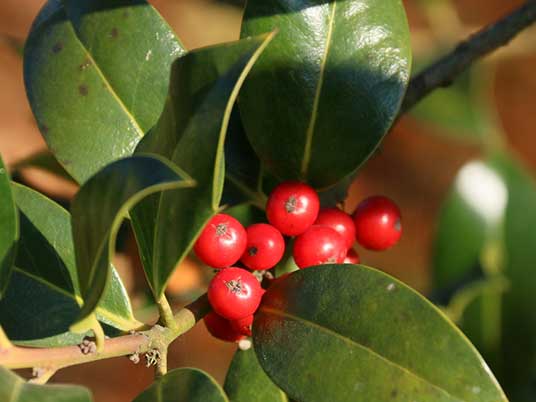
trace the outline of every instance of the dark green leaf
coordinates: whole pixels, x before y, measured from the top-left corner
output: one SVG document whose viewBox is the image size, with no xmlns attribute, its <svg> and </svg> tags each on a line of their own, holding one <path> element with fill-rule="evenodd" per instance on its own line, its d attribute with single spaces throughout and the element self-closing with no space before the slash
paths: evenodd
<svg viewBox="0 0 536 402">
<path fill-rule="evenodd" d="M 206 373 L 200 370 L 191 368 L 179 368 L 171 371 L 161 378 L 157 379 L 154 383 L 137 397 L 133 402 L 153 402 L 157 401 L 162 402 L 230 402 L 224 392 L 215 380 Z"/>
<path fill-rule="evenodd" d="M 228 372 L 226 378 L 224 386 L 225 391 L 232 402 L 288 402 L 288 398 L 270 379 L 259 364 L 255 353 L 253 349 L 246 350 L 248 351 L 237 350 L 232 361 Z"/>
<path fill-rule="evenodd" d="M 44 385 L 28 384 L 21 378 L 4 367 L 0 367 L 0 400 L 3 402 L 91 402 L 92 398 L 90 392 L 85 388 L 79 386 L 67 385 Z"/>
<path fill-rule="evenodd" d="M 73 233 L 76 255 L 77 268 L 81 294 L 84 302 L 79 318 L 83 319 L 93 312 L 101 300 L 111 278 L 110 261 L 115 250 L 115 239 L 120 225 L 130 209 L 146 196 L 169 189 L 183 189 L 194 185 L 192 180 L 175 166 L 159 156 L 142 155 L 140 154 L 113 162 L 88 180 L 81 188 L 71 206 L 73 226 Z"/>
<path fill-rule="evenodd" d="M 19 236 L 19 225 L 17 213 L 10 186 L 10 180 L 8 172 L 0 156 L 0 299 L 4 296 L 11 275 L 14 257 L 16 252 L 17 240 Z"/>
<path fill-rule="evenodd" d="M 405 401 L 492 402 L 507 401 L 501 389 L 480 355 L 456 327 L 443 316 L 441 312 L 424 298 L 402 283 L 378 271 L 362 266 L 338 265 L 325 265 L 295 272 L 277 282 L 267 291 L 254 321 L 253 338 L 259 362 L 275 383 L 292 398 L 306 402 L 325 401 Z"/>
<path fill-rule="evenodd" d="M 171 62 L 185 51 L 174 33 L 153 7 L 143 0 L 49 0 L 34 22 L 25 48 L 24 63 L 25 82 L 29 100 L 40 128 L 51 150 L 66 169 L 77 181 L 83 182 L 106 164 L 114 160 L 131 154 L 139 140 L 157 121 L 165 102 Z"/>
<path fill-rule="evenodd" d="M 225 170 L 223 149 L 228 122 L 239 89 L 250 68 L 274 35 L 264 35 L 257 37 L 191 52 L 177 60 L 173 65 L 169 97 L 164 113 L 154 130 L 139 144 L 138 151 L 157 153 L 168 157 L 192 176 L 198 184 L 195 188 L 178 191 L 169 191 L 149 198 L 133 210 L 131 214 L 144 268 L 155 297 L 159 299 L 174 268 L 188 253 L 198 235 L 208 220 L 219 211 Z"/>
<path fill-rule="evenodd" d="M 71 233 L 70 214 L 48 198 L 24 186 L 13 184 L 13 193 L 19 210 L 21 226 L 20 246 L 15 263 L 14 273 L 5 297 L 0 303 L 0 321 L 11 339 L 15 342 L 35 346 L 56 346 L 79 343 L 81 336 L 68 331 L 70 325 L 77 319 L 83 299 L 80 294 Z M 140 327 L 141 323 L 134 319 L 127 293 L 116 271 L 112 267 L 112 278 L 111 283 L 96 310 L 97 317 L 101 322 L 118 329 L 126 331 Z"/>
<path fill-rule="evenodd" d="M 279 28 L 278 36 L 259 60 L 245 84 L 240 96 L 239 103 L 246 132 L 254 148 L 265 166 L 282 179 L 302 179 L 320 189 L 334 184 L 352 172 L 366 160 L 378 145 L 396 116 L 408 81 L 411 59 L 409 33 L 404 9 L 400 0 L 249 0 L 246 6 L 241 34 L 248 36 Z"/>
</svg>

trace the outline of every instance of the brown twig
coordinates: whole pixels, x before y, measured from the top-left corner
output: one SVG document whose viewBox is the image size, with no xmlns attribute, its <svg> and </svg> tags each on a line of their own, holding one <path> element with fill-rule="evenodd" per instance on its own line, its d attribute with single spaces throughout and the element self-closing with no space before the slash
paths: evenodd
<svg viewBox="0 0 536 402">
<path fill-rule="evenodd" d="M 210 309 L 208 299 L 205 294 L 189 305 L 180 310 L 174 317 L 175 329 L 165 328 L 157 325 L 148 330 L 105 340 L 102 351 L 84 355 L 79 346 L 73 346 L 46 348 L 33 348 L 13 346 L 5 349 L 0 349 L 0 365 L 11 369 L 28 368 L 38 368 L 55 371 L 70 366 L 110 358 L 145 353 L 152 350 L 166 349 L 172 341 L 193 327 Z"/>
<path fill-rule="evenodd" d="M 461 43 L 451 52 L 443 57 L 411 79 L 408 89 L 399 114 L 405 113 L 435 89 L 449 86 L 457 76 L 468 68 L 474 62 L 506 44 L 518 34 L 536 21 L 536 0 L 528 0 L 521 6 L 498 21 L 480 30 Z"/>
</svg>

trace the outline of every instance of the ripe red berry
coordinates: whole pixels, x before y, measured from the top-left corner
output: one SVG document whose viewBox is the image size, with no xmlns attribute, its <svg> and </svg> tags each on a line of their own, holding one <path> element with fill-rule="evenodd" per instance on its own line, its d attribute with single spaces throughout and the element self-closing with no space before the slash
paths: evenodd
<svg viewBox="0 0 536 402">
<path fill-rule="evenodd" d="M 343 238 L 333 229 L 327 226 L 320 226 L 314 225 L 304 233 L 296 238 L 293 251 L 293 255 L 296 265 L 301 268 L 305 268 L 310 266 L 331 263 L 342 263 L 346 257 L 347 249 Z"/>
<path fill-rule="evenodd" d="M 379 251 L 388 249 L 398 242 L 402 234 L 401 217 L 400 211 L 396 204 L 388 198 L 383 196 L 374 196 L 366 199 L 359 204 L 354 214 L 354 222 L 356 229 L 356 237 L 358 242 L 367 249 Z"/>
<path fill-rule="evenodd" d="M 223 317 L 229 320 L 236 320 L 241 319 L 253 314 L 257 310 L 264 292 L 255 276 L 247 270 L 234 267 L 230 267 L 220 271 L 214 276 L 209 285 L 208 292 L 209 301 L 214 311 Z"/>
<path fill-rule="evenodd" d="M 255 270 L 265 270 L 274 267 L 281 259 L 284 253 L 285 247 L 284 239 L 280 232 L 274 227 L 268 224 L 259 223 L 251 225 L 246 229 L 247 235 L 247 244 L 246 249 L 241 258 L 243 264 L 250 269 Z"/>
<path fill-rule="evenodd" d="M 322 225 L 330 227 L 339 233 L 344 239 L 347 249 L 350 249 L 356 240 L 355 230 L 355 226 L 350 215 L 349 215 L 337 208 L 328 208 L 320 210 L 320 211 L 314 225 Z"/>
<path fill-rule="evenodd" d="M 234 331 L 246 336 L 252 336 L 252 332 L 251 327 L 253 323 L 254 316 L 252 315 L 251 315 L 244 318 L 238 320 L 234 320 L 230 321 L 230 323 Z"/>
<path fill-rule="evenodd" d="M 210 334 L 219 339 L 225 341 L 231 342 L 235 342 L 240 340 L 244 338 L 243 334 L 232 326 L 230 321 L 220 316 L 214 312 L 209 312 L 204 318 L 204 322 L 206 327 Z"/>
<path fill-rule="evenodd" d="M 352 248 L 350 249 L 349 249 L 346 257 L 343 262 L 343 263 L 348 264 L 359 264 L 360 262 L 360 258 L 357 252 Z"/>
<path fill-rule="evenodd" d="M 247 241 L 247 236 L 244 227 L 234 217 L 224 214 L 217 214 L 208 222 L 195 244 L 194 249 L 196 255 L 206 264 L 215 268 L 223 268 L 232 265 L 238 261 L 245 249 Z"/>
<path fill-rule="evenodd" d="M 268 221 L 284 235 L 295 236 L 305 232 L 314 222 L 317 217 L 320 205 L 319 199 L 317 194 L 313 188 L 303 183 L 293 181 L 290 181 L 279 184 L 272 192 L 267 203 L 266 210 Z"/>
</svg>

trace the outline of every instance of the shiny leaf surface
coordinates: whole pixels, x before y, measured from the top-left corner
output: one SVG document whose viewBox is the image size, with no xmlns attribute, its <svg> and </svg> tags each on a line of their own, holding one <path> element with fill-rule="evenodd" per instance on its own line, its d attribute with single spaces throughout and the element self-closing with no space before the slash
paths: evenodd
<svg viewBox="0 0 536 402">
<path fill-rule="evenodd" d="M 15 256 L 17 241 L 19 234 L 19 225 L 17 213 L 10 186 L 10 180 L 8 172 L 0 156 L 0 298 L 4 296 L 12 271 L 13 261 Z"/>
<path fill-rule="evenodd" d="M 495 402 L 507 401 L 498 384 L 479 354 L 458 329 L 424 298 L 402 283 L 378 271 L 362 266 L 338 265 L 324 265 L 295 272 L 279 280 L 267 291 L 254 321 L 253 334 L 255 349 L 261 365 L 275 383 L 294 399 L 307 402 L 324 401 L 409 401 L 417 400 L 436 401 Z"/>
<path fill-rule="evenodd" d="M 13 184 L 13 192 L 20 215 L 21 229 L 20 246 L 15 263 L 14 273 L 5 297 L 0 303 L 0 321 L 11 339 L 16 343 L 34 346 L 54 346 L 77 344 L 82 336 L 68 332 L 69 326 L 76 320 L 82 301 L 79 289 L 69 213 L 51 200 L 35 191 L 18 184 Z M 112 268 L 111 282 L 96 310 L 97 318 L 103 323 L 115 328 L 126 331 L 139 327 L 141 323 L 134 319 L 128 295 L 116 271 Z"/>
<path fill-rule="evenodd" d="M 134 402 L 153 402 L 157 401 L 162 402 L 230 402 L 224 392 L 215 380 L 206 373 L 200 370 L 191 368 L 179 368 L 171 371 L 164 376 L 158 379 L 148 388 L 132 401 Z"/>
<path fill-rule="evenodd" d="M 68 172 L 79 182 L 83 182 L 106 164 L 114 160 L 131 154 L 139 140 L 157 121 L 165 102 L 169 78 L 170 64 L 185 51 L 171 29 L 153 7 L 143 0 L 49 0 L 34 22 L 24 50 L 24 77 L 29 100 L 40 129 L 52 151 Z"/>
<path fill-rule="evenodd" d="M 38 385 L 26 383 L 22 378 L 5 368 L 0 366 L 0 400 L 3 402 L 91 402 L 92 398 L 89 390 L 79 386 L 67 385 Z"/>
<path fill-rule="evenodd" d="M 164 113 L 154 130 L 144 138 L 136 151 L 157 153 L 169 158 L 188 173 L 198 183 L 195 188 L 178 191 L 168 191 L 156 196 L 150 197 L 133 210 L 131 214 L 144 268 L 156 300 L 160 298 L 172 273 L 179 262 L 186 256 L 206 222 L 219 211 L 225 172 L 223 151 L 226 131 L 239 88 L 250 69 L 273 35 L 266 35 L 190 52 L 176 61 L 172 68 L 170 92 Z"/>
<path fill-rule="evenodd" d="M 352 172 L 368 158 L 386 133 L 396 115 L 408 81 L 411 57 L 408 26 L 401 0 L 249 0 L 246 6 L 241 34 L 247 36 L 278 29 L 278 36 L 260 59 L 247 80 L 241 93 L 239 103 L 245 128 L 252 145 L 266 167 L 282 179 L 299 179 L 307 181 L 318 188 L 324 188 L 334 184 Z"/>
<path fill-rule="evenodd" d="M 238 350 L 235 353 L 225 380 L 224 389 L 229 398 L 233 402 L 248 402 L 252 401 L 259 402 L 288 402 L 288 398 L 270 379 L 259 364 L 254 350 L 250 349 L 246 351 Z"/>
<path fill-rule="evenodd" d="M 107 286 L 111 279 L 110 261 L 115 250 L 115 238 L 120 225 L 130 209 L 146 196 L 169 189 L 183 189 L 194 185 L 193 181 L 183 172 L 168 161 L 158 156 L 142 155 L 140 154 L 111 163 L 88 180 L 81 188 L 71 205 L 73 233 L 80 290 L 84 303 L 79 319 L 84 318 L 93 312 L 102 298 Z"/>
</svg>

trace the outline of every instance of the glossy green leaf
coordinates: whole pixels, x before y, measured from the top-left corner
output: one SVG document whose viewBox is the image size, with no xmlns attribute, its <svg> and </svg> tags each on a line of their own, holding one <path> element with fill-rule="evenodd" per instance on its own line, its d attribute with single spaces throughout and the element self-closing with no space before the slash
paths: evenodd
<svg viewBox="0 0 536 402">
<path fill-rule="evenodd" d="M 224 392 L 215 380 L 206 373 L 200 370 L 192 368 L 179 368 L 171 371 L 164 376 L 158 379 L 148 388 L 137 397 L 132 402 L 230 402 Z"/>
<path fill-rule="evenodd" d="M 324 265 L 295 272 L 277 282 L 267 291 L 254 321 L 253 338 L 259 362 L 275 383 L 292 398 L 303 402 L 330 401 L 406 401 L 493 402 L 506 401 L 504 394 L 482 358 L 460 331 L 436 308 L 423 297 L 402 283 L 383 273 L 363 266 L 339 265 Z"/>
<path fill-rule="evenodd" d="M 247 36 L 279 28 L 278 36 L 259 60 L 245 84 L 240 96 L 240 109 L 248 137 L 264 165 L 281 179 L 303 179 L 318 188 L 324 188 L 334 184 L 359 167 L 371 154 L 378 145 L 396 116 L 408 81 L 411 58 L 409 32 L 405 13 L 401 0 L 249 0 L 246 5 L 241 34 Z"/>
<path fill-rule="evenodd" d="M 0 156 L 0 299 L 4 296 L 11 274 L 16 251 L 17 241 L 19 234 L 19 225 L 16 208 L 14 203 L 10 185 L 10 180 L 8 172 Z"/>
<path fill-rule="evenodd" d="M 12 188 L 16 203 L 19 209 L 21 226 L 20 247 L 16 258 L 14 272 L 5 297 L 0 303 L 0 322 L 12 340 L 16 343 L 34 346 L 59 346 L 79 343 L 82 336 L 68 332 L 69 327 L 77 318 L 83 301 L 79 289 L 69 213 L 51 200 L 35 191 L 18 184 L 13 184 Z M 112 267 L 112 277 L 111 282 L 96 310 L 99 321 L 114 328 L 125 331 L 141 327 L 141 323 L 134 319 L 128 295 L 116 271 Z"/>
<path fill-rule="evenodd" d="M 275 385 L 270 379 L 259 364 L 255 353 L 253 349 L 243 351 L 239 349 L 235 353 L 225 380 L 224 388 L 229 398 L 233 402 L 248 402 L 252 401 L 259 402 L 288 402 L 288 399 L 284 392 Z"/>
<path fill-rule="evenodd" d="M 25 47 L 24 62 L 24 76 L 29 101 L 40 128 L 51 150 L 69 173 L 79 182 L 83 182 L 111 161 L 131 154 L 139 140 L 157 121 L 165 102 L 169 78 L 170 64 L 185 51 L 172 30 L 153 7 L 143 0 L 49 0 L 35 20 Z"/>
<path fill-rule="evenodd" d="M 0 366 L 0 400 L 3 402 L 91 402 L 92 398 L 90 392 L 85 388 L 79 386 L 67 385 L 39 385 L 26 383 L 22 378 L 5 368 Z"/>
<path fill-rule="evenodd" d="M 219 211 L 225 172 L 223 151 L 226 132 L 231 112 L 239 89 L 245 77 L 260 54 L 272 38 L 271 34 L 190 52 L 173 64 L 169 98 L 163 115 L 155 128 L 139 145 L 138 151 L 156 153 L 166 156 L 191 175 L 198 184 L 195 188 L 178 191 L 168 191 L 156 196 L 150 197 L 133 210 L 131 214 L 144 268 L 155 297 L 159 299 L 171 274 L 179 262 L 186 256 L 206 222 Z"/>
<path fill-rule="evenodd" d="M 140 154 L 113 162 L 88 180 L 81 188 L 71 205 L 73 233 L 76 255 L 77 268 L 81 294 L 84 302 L 79 318 L 81 319 L 89 315 L 95 310 L 103 295 L 111 278 L 110 262 L 115 250 L 115 239 L 120 225 L 130 209 L 148 195 L 171 189 L 182 189 L 193 186 L 194 182 L 187 175 L 165 159 L 155 155 L 151 156 Z"/>
</svg>

